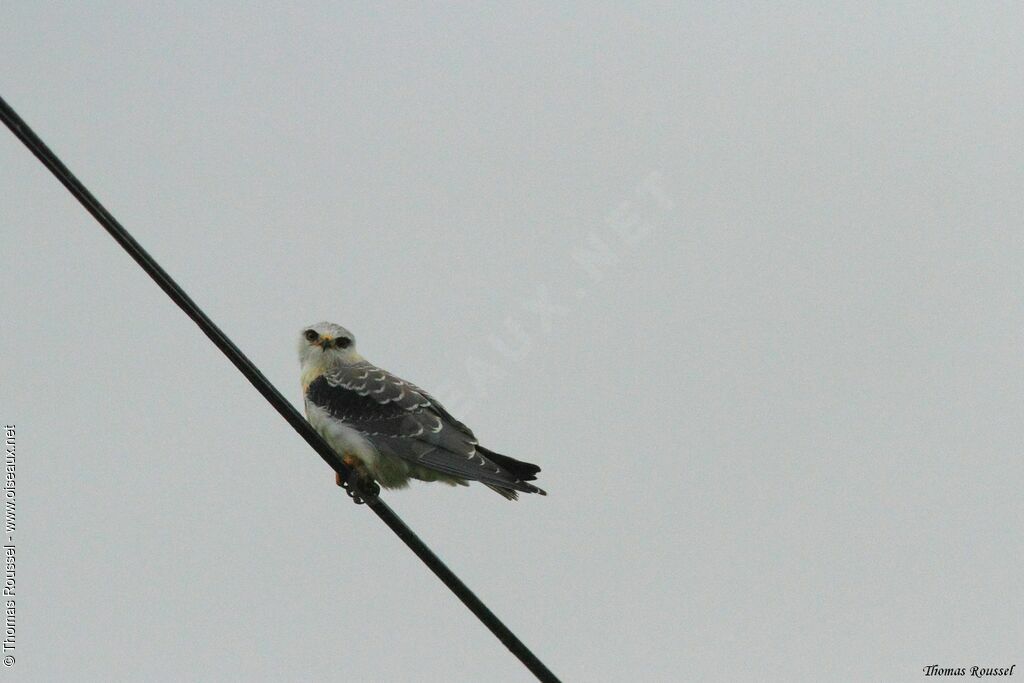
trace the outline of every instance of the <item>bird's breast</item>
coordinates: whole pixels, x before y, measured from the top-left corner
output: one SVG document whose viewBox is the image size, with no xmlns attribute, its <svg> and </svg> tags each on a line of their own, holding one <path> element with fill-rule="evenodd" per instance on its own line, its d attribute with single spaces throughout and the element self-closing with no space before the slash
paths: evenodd
<svg viewBox="0 0 1024 683">
<path fill-rule="evenodd" d="M 371 441 L 362 434 L 331 415 L 323 408 L 307 400 L 305 402 L 307 418 L 311 424 L 340 456 L 352 455 L 362 460 L 365 465 L 372 466 L 378 458 L 378 451 Z"/>
</svg>

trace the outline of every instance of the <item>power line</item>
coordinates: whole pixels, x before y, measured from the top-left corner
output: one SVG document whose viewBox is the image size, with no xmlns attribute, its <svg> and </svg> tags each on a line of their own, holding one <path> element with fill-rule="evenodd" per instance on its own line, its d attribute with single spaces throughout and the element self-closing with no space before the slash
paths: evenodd
<svg viewBox="0 0 1024 683">
<path fill-rule="evenodd" d="M 0 116 L 4 123 L 49 170 L 157 284 L 198 326 L 260 393 L 339 476 L 341 481 L 347 481 L 352 473 L 335 452 L 258 369 L 74 175 L 0 96 Z M 373 491 L 353 490 L 347 487 L 349 494 L 358 502 L 364 502 L 435 574 L 504 645 L 541 681 L 558 683 L 558 679 L 442 561 Z"/>
</svg>

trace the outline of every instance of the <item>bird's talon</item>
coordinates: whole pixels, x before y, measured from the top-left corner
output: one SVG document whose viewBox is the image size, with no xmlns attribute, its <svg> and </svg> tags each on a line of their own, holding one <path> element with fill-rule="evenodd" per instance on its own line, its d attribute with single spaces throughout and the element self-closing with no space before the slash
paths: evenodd
<svg viewBox="0 0 1024 683">
<path fill-rule="evenodd" d="M 371 479 L 358 469 L 354 468 L 350 470 L 345 482 L 345 487 L 348 494 L 358 504 L 362 504 L 368 501 L 376 500 L 380 492 L 379 486 Z M 340 481 L 340 474 L 338 478 Z"/>
</svg>

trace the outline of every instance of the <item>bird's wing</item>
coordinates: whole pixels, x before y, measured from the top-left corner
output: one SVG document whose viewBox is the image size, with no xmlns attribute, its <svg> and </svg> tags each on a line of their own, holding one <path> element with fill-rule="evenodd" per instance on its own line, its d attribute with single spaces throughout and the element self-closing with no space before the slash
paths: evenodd
<svg viewBox="0 0 1024 683">
<path fill-rule="evenodd" d="M 477 442 L 471 430 L 453 417 L 431 396 L 417 387 L 365 361 L 357 364 L 342 366 L 331 370 L 311 383 L 307 392 L 307 399 L 350 427 L 368 437 L 380 448 L 411 462 L 457 477 L 524 491 L 533 491 L 534 487 L 521 481 L 514 475 L 484 456 L 477 448 Z"/>
</svg>

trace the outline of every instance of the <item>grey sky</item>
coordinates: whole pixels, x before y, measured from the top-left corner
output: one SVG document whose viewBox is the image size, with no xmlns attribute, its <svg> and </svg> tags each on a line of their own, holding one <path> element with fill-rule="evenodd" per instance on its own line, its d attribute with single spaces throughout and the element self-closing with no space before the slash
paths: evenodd
<svg viewBox="0 0 1024 683">
<path fill-rule="evenodd" d="M 493 449 L 540 464 L 548 497 L 509 504 L 487 490 L 418 485 L 387 500 L 564 680 L 919 680 L 923 666 L 1024 665 L 1022 547 L 1024 166 L 1023 18 L 1016 3 L 610 5 L 343 9 L 325 2 L 299 10 L 267 4 L 7 4 L 0 5 L 0 92 L 288 397 L 300 403 L 294 342 L 303 324 L 330 319 L 353 330 L 366 357 L 434 392 Z M 523 668 L 371 514 L 350 504 L 323 463 L 10 134 L 0 130 L 2 415 L 18 426 L 18 653 L 11 675 L 20 680 L 529 680 Z"/>
</svg>

